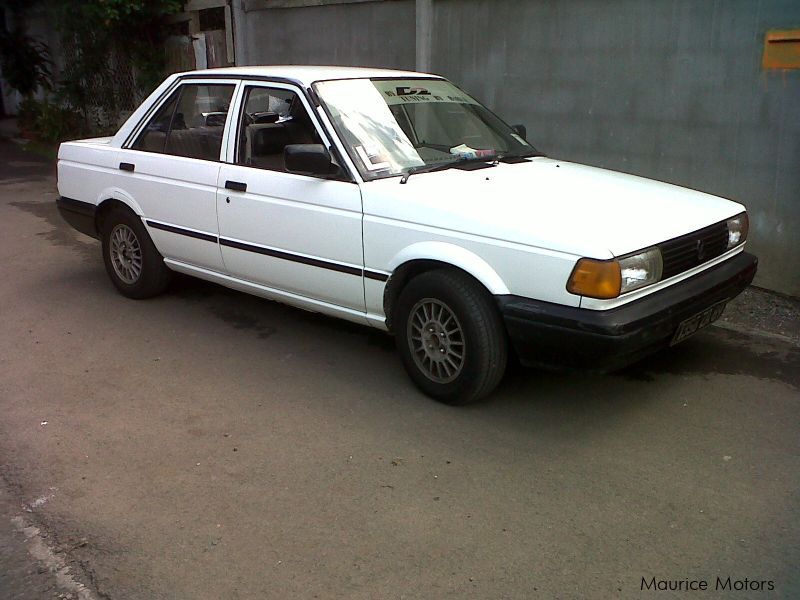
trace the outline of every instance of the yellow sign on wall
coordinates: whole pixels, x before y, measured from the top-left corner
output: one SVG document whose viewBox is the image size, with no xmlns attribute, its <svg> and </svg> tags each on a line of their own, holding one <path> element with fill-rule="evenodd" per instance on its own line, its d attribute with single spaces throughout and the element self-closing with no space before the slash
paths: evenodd
<svg viewBox="0 0 800 600">
<path fill-rule="evenodd" d="M 762 65 L 763 69 L 800 69 L 800 29 L 792 30 L 771 30 L 766 33 L 765 38 Z"/>
</svg>

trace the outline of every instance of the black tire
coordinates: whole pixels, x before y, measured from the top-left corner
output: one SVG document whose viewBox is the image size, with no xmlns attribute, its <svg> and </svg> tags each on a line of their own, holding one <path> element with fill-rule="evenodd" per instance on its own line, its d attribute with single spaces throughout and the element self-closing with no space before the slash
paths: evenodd
<svg viewBox="0 0 800 600">
<path fill-rule="evenodd" d="M 127 208 L 112 207 L 104 219 L 102 225 L 102 251 L 106 270 L 112 282 L 119 292 L 128 298 L 141 299 L 155 296 L 163 292 L 171 280 L 172 273 L 164 263 L 163 258 L 155 247 L 140 218 Z M 130 261 L 127 265 L 118 263 L 115 267 L 115 254 L 118 261 L 127 257 L 120 257 L 120 252 L 112 252 L 112 236 L 126 236 L 129 243 L 125 244 Z"/>
<path fill-rule="evenodd" d="M 508 356 L 508 342 L 503 322 L 490 294 L 477 282 L 467 274 L 454 270 L 438 269 L 423 273 L 411 280 L 401 292 L 394 311 L 394 324 L 396 343 L 406 369 L 415 384 L 426 394 L 440 402 L 453 405 L 465 405 L 479 400 L 490 394 L 504 377 Z M 445 327 L 438 327 L 435 315 L 420 328 L 428 312 L 436 314 L 437 309 Z M 449 367 L 445 363 L 449 354 L 454 358 Z M 450 326 L 452 331 L 460 330 L 461 334 L 447 333 Z M 462 358 L 458 359 L 459 346 L 462 350 Z M 439 360 L 437 351 L 445 355 Z M 451 318 L 447 320 L 447 309 Z"/>
</svg>

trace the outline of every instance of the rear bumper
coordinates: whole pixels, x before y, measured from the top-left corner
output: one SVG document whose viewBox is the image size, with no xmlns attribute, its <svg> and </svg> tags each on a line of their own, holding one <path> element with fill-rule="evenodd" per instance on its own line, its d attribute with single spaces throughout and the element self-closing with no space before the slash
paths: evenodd
<svg viewBox="0 0 800 600">
<path fill-rule="evenodd" d="M 758 260 L 755 256 L 742 252 L 712 268 L 646 297 L 614 309 L 599 311 L 570 307 L 509 295 L 496 297 L 511 340 L 522 362 L 528 365 L 574 368 L 603 371 L 622 368 L 668 345 L 680 323 L 714 304 L 734 298 L 751 283 L 756 272 Z"/>
<path fill-rule="evenodd" d="M 63 219 L 75 229 L 80 232 L 95 238 L 99 238 L 96 228 L 96 223 L 95 219 L 97 207 L 93 204 L 64 197 L 59 197 L 56 201 L 57 207 Z"/>
</svg>

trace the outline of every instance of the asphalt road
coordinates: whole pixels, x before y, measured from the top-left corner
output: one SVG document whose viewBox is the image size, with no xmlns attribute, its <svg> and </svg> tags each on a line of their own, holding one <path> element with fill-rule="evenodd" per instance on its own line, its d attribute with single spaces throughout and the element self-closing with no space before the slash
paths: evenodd
<svg viewBox="0 0 800 600">
<path fill-rule="evenodd" d="M 0 598 L 218 599 L 283 598 L 598 598 L 669 597 L 669 592 L 640 592 L 642 580 L 706 579 L 713 590 L 680 597 L 791 598 L 800 596 L 800 349 L 785 340 L 712 327 L 679 346 L 618 375 L 596 376 L 523 371 L 507 379 L 490 402 L 462 409 L 439 405 L 418 394 L 403 372 L 388 336 L 190 279 L 180 277 L 167 295 L 144 302 L 118 296 L 104 274 L 98 243 L 69 229 L 56 212 L 53 166 L 0 143 L 0 571 Z M 773 582 L 773 591 L 713 591 L 717 578 Z M 79 593 L 52 586 L 63 566 L 88 587 Z M 24 552 L 35 541 L 61 558 L 60 568 Z"/>
</svg>

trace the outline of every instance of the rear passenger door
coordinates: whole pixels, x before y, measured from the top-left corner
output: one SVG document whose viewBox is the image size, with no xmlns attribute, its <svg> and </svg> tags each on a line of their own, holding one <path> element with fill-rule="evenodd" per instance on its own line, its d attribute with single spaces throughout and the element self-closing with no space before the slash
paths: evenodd
<svg viewBox="0 0 800 600">
<path fill-rule="evenodd" d="M 221 168 L 219 178 L 218 213 L 221 249 L 227 270 L 235 277 L 266 286 L 276 291 L 290 302 L 293 295 L 323 303 L 340 314 L 348 312 L 353 319 L 364 313 L 362 230 L 361 226 L 362 212 L 360 189 L 346 174 L 336 179 L 287 173 L 284 163 L 284 148 L 290 144 L 323 143 L 327 148 L 331 145 L 318 123 L 316 116 L 300 90 L 288 84 L 244 82 L 239 94 L 242 98 L 235 128 L 230 131 L 227 161 Z"/>
<path fill-rule="evenodd" d="M 217 239 L 216 190 L 221 158 L 222 144 L 231 103 L 237 84 L 235 80 L 189 80 L 181 83 L 152 113 L 120 153 L 121 187 L 142 209 L 148 230 L 158 249 L 166 258 L 217 271 L 224 271 Z"/>
</svg>

